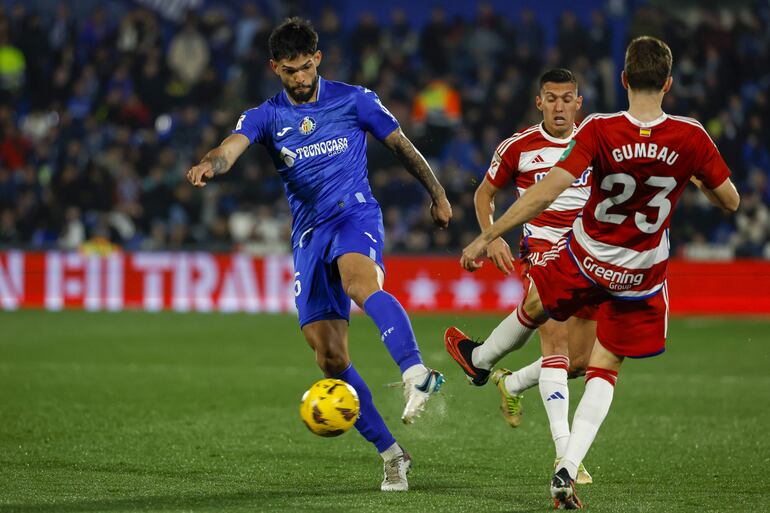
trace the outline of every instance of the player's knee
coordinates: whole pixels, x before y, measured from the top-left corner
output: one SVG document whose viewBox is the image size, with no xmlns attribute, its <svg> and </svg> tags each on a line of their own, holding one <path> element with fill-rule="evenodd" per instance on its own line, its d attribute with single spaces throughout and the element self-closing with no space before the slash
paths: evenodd
<svg viewBox="0 0 770 513">
<path fill-rule="evenodd" d="M 548 319 L 541 301 L 537 293 L 529 293 L 527 296 L 522 307 L 523 310 L 530 318 L 539 323 L 543 323 Z"/>
<path fill-rule="evenodd" d="M 549 320 L 544 323 L 538 330 L 540 336 L 542 353 L 545 356 L 562 355 L 569 356 L 569 347 L 567 337 L 567 332 L 563 324 L 557 321 Z"/>
<path fill-rule="evenodd" d="M 346 294 L 360 307 L 362 307 L 364 300 L 365 302 L 366 297 L 364 297 L 365 291 L 364 293 L 363 287 L 354 281 L 351 281 L 347 283 L 343 282 L 343 286 Z"/>
<path fill-rule="evenodd" d="M 590 353 L 586 353 L 584 354 L 570 355 L 570 363 L 569 374 L 570 378 L 578 377 L 585 375 L 588 364 Z"/>
<path fill-rule="evenodd" d="M 320 369 L 329 377 L 337 375 L 346 369 L 350 363 L 348 358 L 345 354 L 326 348 L 328 349 L 316 349 L 316 360 Z"/>
<path fill-rule="evenodd" d="M 343 287 L 346 293 L 359 307 L 363 308 L 363 304 L 370 295 L 379 290 L 379 286 L 376 281 L 368 280 L 361 276 L 354 275 L 347 279 L 343 279 Z"/>
<path fill-rule="evenodd" d="M 587 361 L 581 360 L 573 361 L 571 358 L 569 367 L 568 374 L 569 379 L 577 378 L 585 375 L 587 365 Z"/>
</svg>

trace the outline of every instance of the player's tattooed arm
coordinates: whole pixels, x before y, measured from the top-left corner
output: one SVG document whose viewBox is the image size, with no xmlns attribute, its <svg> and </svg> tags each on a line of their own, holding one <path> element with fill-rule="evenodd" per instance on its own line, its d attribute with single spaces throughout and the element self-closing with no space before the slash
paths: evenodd
<svg viewBox="0 0 770 513">
<path fill-rule="evenodd" d="M 400 128 L 398 128 L 385 138 L 384 143 L 394 154 L 410 174 L 419 180 L 430 194 L 433 199 L 437 199 L 445 195 L 444 189 L 440 184 L 426 160 L 413 144 L 406 136 Z"/>
<path fill-rule="evenodd" d="M 207 162 L 210 163 L 213 176 L 223 174 L 229 170 L 229 166 L 227 160 L 223 155 L 213 154 L 210 151 L 201 161 L 201 163 Z"/>
<path fill-rule="evenodd" d="M 446 228 L 452 216 L 451 208 L 444 189 L 439 182 L 426 160 L 399 127 L 383 140 L 385 145 L 396 157 L 410 174 L 419 180 L 432 197 L 431 213 L 435 224 L 440 227 Z"/>
<path fill-rule="evenodd" d="M 205 186 L 205 182 L 218 175 L 226 173 L 231 167 L 237 159 L 250 144 L 248 138 L 240 134 L 233 134 L 226 138 L 218 147 L 211 150 L 203 157 L 198 165 L 194 166 L 188 170 L 186 175 L 188 180 L 194 186 L 201 187 Z"/>
</svg>

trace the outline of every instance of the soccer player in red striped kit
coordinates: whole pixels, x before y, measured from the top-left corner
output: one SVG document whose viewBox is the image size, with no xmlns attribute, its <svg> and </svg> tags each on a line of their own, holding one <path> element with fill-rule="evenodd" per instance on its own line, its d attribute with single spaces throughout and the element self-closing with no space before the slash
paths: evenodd
<svg viewBox="0 0 770 513">
<path fill-rule="evenodd" d="M 495 197 L 499 191 L 513 186 L 520 198 L 555 165 L 571 141 L 577 128 L 574 122 L 583 99 L 579 94 L 577 80 L 570 70 L 558 68 L 546 71 L 540 78 L 536 106 L 544 115 L 541 122 L 515 133 L 501 142 L 496 149 L 485 177 L 477 189 L 474 199 L 476 213 L 481 230 L 493 223 Z M 537 385 L 547 413 L 555 448 L 556 462 L 562 457 L 569 437 L 569 400 L 568 377 L 583 376 L 596 336 L 596 305 L 587 305 L 565 322 L 549 320 L 538 328 L 542 357 L 514 372 L 501 367 L 470 379 L 475 385 L 483 385 L 489 377 L 496 384 L 502 399 L 501 411 L 506 422 L 516 429 L 521 423 L 523 411 L 523 392 Z M 529 281 L 529 270 L 569 232 L 576 218 L 581 212 L 589 196 L 591 184 L 591 170 L 589 166 L 545 211 L 524 225 L 516 266 L 510 247 L 503 238 L 496 239 L 487 248 L 486 255 L 500 271 L 507 274 L 516 269 L 526 289 Z M 515 313 L 498 325 L 487 338 L 487 343 L 495 343 L 496 338 L 510 339 L 516 327 Z M 469 339 L 462 331 L 453 326 L 445 331 L 446 347 L 452 349 L 452 339 Z M 580 462 L 577 484 L 590 484 L 593 478 Z"/>
<path fill-rule="evenodd" d="M 619 370 L 624 359 L 654 356 L 664 352 L 668 318 L 667 269 L 669 252 L 668 229 L 674 205 L 689 182 L 693 182 L 714 205 L 734 213 L 741 200 L 730 178 L 730 171 L 704 128 L 695 119 L 669 115 L 662 111 L 663 96 L 672 88 L 672 56 L 669 47 L 660 39 L 644 36 L 634 39 L 627 48 L 622 81 L 628 92 L 629 109 L 618 113 L 591 115 L 583 122 L 556 166 L 462 252 L 461 265 L 470 272 L 481 267 L 477 261 L 489 243 L 510 229 L 537 216 L 580 176 L 589 164 L 593 167 L 594 184 L 582 215 L 576 219 L 571 232 L 530 269 L 531 285 L 523 302 L 517 309 L 516 337 L 497 344 L 479 344 L 469 340 L 458 340 L 450 353 L 469 372 L 489 370 L 475 366 L 480 362 L 495 362 L 505 354 L 524 345 L 535 329 L 549 318 L 564 320 L 586 304 L 599 305 L 596 341 L 587 367 L 585 391 L 575 413 L 567 447 L 551 481 L 551 492 L 556 509 L 583 508 L 573 488 L 579 462 L 583 460 L 609 410 Z"/>
</svg>

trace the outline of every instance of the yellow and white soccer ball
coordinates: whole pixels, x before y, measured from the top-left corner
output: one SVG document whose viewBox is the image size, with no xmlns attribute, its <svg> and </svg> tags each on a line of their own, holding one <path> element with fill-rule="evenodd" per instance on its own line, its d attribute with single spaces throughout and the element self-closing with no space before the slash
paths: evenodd
<svg viewBox="0 0 770 513">
<path fill-rule="evenodd" d="M 342 380 L 327 378 L 314 383 L 303 395 L 300 406 L 300 414 L 303 421 L 310 431 L 317 435 L 325 437 L 334 437 L 343 434 L 355 424 L 360 412 L 359 400 L 356 392 L 352 386 Z"/>
</svg>

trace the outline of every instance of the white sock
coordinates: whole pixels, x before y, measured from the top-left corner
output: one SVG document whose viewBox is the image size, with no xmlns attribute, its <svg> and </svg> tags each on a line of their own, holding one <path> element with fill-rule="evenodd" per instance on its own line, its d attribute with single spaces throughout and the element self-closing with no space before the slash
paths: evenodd
<svg viewBox="0 0 770 513">
<path fill-rule="evenodd" d="M 568 367 L 568 357 L 557 355 L 543 358 L 539 382 L 539 388 L 542 400 L 549 419 L 550 427 L 556 451 L 556 457 L 560 458 L 564 455 L 570 436 L 568 417 L 569 411 Z"/>
<path fill-rule="evenodd" d="M 524 313 L 519 305 L 514 313 L 505 318 L 493 331 L 483 344 L 473 350 L 472 360 L 476 367 L 489 370 L 505 355 L 520 348 L 531 338 L 532 334 L 539 326 Z"/>
<path fill-rule="evenodd" d="M 558 468 L 566 468 L 572 478 L 576 479 L 578 466 L 583 460 L 594 440 L 598 431 L 610 408 L 614 392 L 614 383 L 617 378 L 617 373 L 609 370 L 589 367 L 586 374 L 586 384 L 584 393 L 575 413 L 572 425 L 572 430 L 566 450 Z"/>
<path fill-rule="evenodd" d="M 423 380 L 425 376 L 429 371 L 427 367 L 421 363 L 410 366 L 402 374 L 402 379 L 405 383 L 408 380 L 413 380 L 423 376 Z"/>
<path fill-rule="evenodd" d="M 388 448 L 380 454 L 384 461 L 388 461 L 394 458 L 403 453 L 402 449 L 398 443 L 394 443 Z"/>
<path fill-rule="evenodd" d="M 542 358 L 541 358 L 528 365 L 514 372 L 505 378 L 505 386 L 508 392 L 513 395 L 518 395 L 538 384 L 540 375 Z"/>
</svg>

